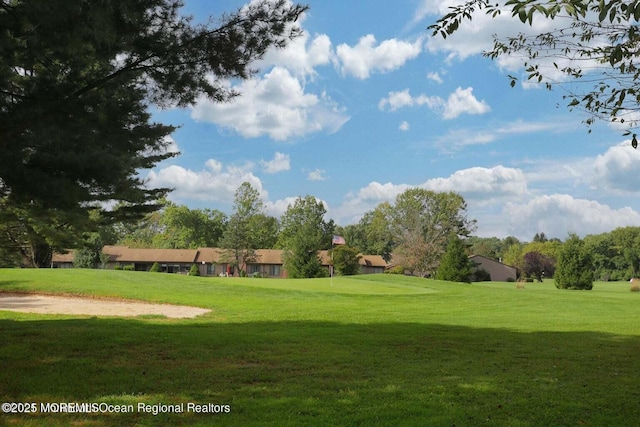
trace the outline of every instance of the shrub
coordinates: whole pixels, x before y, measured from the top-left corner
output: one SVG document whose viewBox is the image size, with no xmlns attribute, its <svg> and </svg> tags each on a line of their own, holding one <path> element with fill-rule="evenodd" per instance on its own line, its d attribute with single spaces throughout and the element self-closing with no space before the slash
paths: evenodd
<svg viewBox="0 0 640 427">
<path fill-rule="evenodd" d="M 149 271 L 152 272 L 160 272 L 161 270 L 159 264 L 156 262 L 154 262 Z"/>
<path fill-rule="evenodd" d="M 517 281 L 512 277 L 508 277 L 506 280 L 506 282 L 512 282 L 510 283 Z"/>
<path fill-rule="evenodd" d="M 491 277 L 489 272 L 485 269 L 479 268 L 472 274 L 472 281 L 477 282 L 487 281 L 491 281 Z"/>
<path fill-rule="evenodd" d="M 122 269 L 125 271 L 134 271 L 135 267 L 133 264 L 127 264 L 129 265 L 125 265 Z"/>
<path fill-rule="evenodd" d="M 199 276 L 200 274 L 198 266 L 196 264 L 192 264 L 188 273 L 189 276 Z"/>
<path fill-rule="evenodd" d="M 82 248 L 74 251 L 73 264 L 74 268 L 94 268 L 95 262 L 95 253 L 90 249 L 86 248 Z"/>
<path fill-rule="evenodd" d="M 400 275 L 404 274 L 404 267 L 400 266 L 395 266 L 395 267 L 385 270 L 385 272 L 383 273 L 390 274 L 400 274 Z"/>
<path fill-rule="evenodd" d="M 592 259 L 590 253 L 585 250 L 583 242 L 574 234 L 564 243 L 560 252 L 558 259 L 558 263 L 555 275 L 555 283 L 557 288 L 561 289 L 584 290 L 591 290 L 593 286 L 594 276 Z"/>
<path fill-rule="evenodd" d="M 114 270 L 123 270 L 123 267 L 118 263 L 116 263 L 114 267 Z"/>
</svg>

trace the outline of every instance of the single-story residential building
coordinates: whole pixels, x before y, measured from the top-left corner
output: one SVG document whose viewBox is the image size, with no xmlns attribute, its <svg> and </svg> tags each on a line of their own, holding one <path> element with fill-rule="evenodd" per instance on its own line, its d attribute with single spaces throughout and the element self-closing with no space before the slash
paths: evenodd
<svg viewBox="0 0 640 427">
<path fill-rule="evenodd" d="M 362 258 L 360 259 L 361 273 L 364 274 L 373 274 L 384 273 L 387 268 L 388 264 L 381 255 L 362 255 Z"/>
<path fill-rule="evenodd" d="M 109 256 L 109 260 L 105 267 L 109 268 L 113 268 L 117 265 L 134 265 L 134 271 L 149 271 L 154 263 L 158 263 L 161 271 L 169 273 L 187 273 L 195 261 L 197 254 L 197 250 L 191 249 L 150 249 L 132 248 L 125 246 L 105 246 L 102 251 Z"/>
<path fill-rule="evenodd" d="M 468 257 L 475 266 L 475 270 L 483 269 L 489 273 L 491 281 L 515 281 L 517 276 L 517 270 L 515 267 L 507 265 L 489 258 L 479 255 L 473 255 Z"/>
<path fill-rule="evenodd" d="M 153 264 L 157 262 L 162 272 L 187 274 L 193 265 L 197 265 L 201 276 L 233 276 L 239 274 L 233 268 L 225 257 L 225 250 L 218 248 L 179 249 L 164 249 L 132 248 L 125 246 L 110 246 L 104 246 L 103 253 L 109 256 L 105 268 L 113 269 L 117 266 L 133 265 L 135 271 L 149 271 Z M 246 273 L 250 275 L 258 273 L 263 277 L 286 278 L 287 274 L 282 261 L 283 250 L 271 249 L 257 249 L 255 262 L 246 264 Z M 362 255 L 360 262 L 362 274 L 383 273 L 388 265 L 380 255 Z M 66 254 L 53 254 L 52 268 L 73 268 L 73 250 Z M 325 250 L 317 253 L 323 266 L 328 269 L 331 263 L 329 252 Z"/>
</svg>

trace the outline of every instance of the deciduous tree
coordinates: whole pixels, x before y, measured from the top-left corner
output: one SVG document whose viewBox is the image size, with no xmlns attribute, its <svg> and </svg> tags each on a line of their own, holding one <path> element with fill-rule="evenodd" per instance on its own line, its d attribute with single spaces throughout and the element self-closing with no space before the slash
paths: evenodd
<svg viewBox="0 0 640 427">
<path fill-rule="evenodd" d="M 461 196 L 453 192 L 445 193 L 440 193 L 418 188 L 413 188 L 407 190 L 398 196 L 392 209 L 390 229 L 394 240 L 397 244 L 394 250 L 393 263 L 424 276 L 435 273 L 440 259 L 445 251 L 448 239 L 453 235 L 464 237 L 468 236 L 475 226 L 475 220 L 468 220 L 466 213 L 466 203 Z"/>
<path fill-rule="evenodd" d="M 229 220 L 221 242 L 221 247 L 225 249 L 224 257 L 229 261 L 231 265 L 238 269 L 240 275 L 244 274 L 247 264 L 256 261 L 257 257 L 256 252 L 258 240 L 258 236 L 253 227 L 257 224 L 254 218 L 259 215 L 263 215 L 264 205 L 259 193 L 249 182 L 243 182 L 235 192 L 234 201 L 234 211 Z"/>
<path fill-rule="evenodd" d="M 553 260 L 541 253 L 533 251 L 525 253 L 523 268 L 525 275 L 536 278 L 540 282 L 542 282 L 544 277 L 552 277 L 555 269 L 555 260 Z"/>
<path fill-rule="evenodd" d="M 217 247 L 221 240 L 223 233 L 226 228 L 227 218 L 223 212 L 210 209 L 190 209 L 186 206 L 168 203 L 162 211 L 159 223 L 159 232 L 152 238 L 152 246 L 156 248 L 167 248 L 194 249 L 200 247 Z"/>
</svg>

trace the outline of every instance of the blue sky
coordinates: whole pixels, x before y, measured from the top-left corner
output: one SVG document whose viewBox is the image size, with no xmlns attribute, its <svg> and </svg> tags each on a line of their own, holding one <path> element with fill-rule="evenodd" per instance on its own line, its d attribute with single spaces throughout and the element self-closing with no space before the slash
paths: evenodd
<svg viewBox="0 0 640 427">
<path fill-rule="evenodd" d="M 509 85 L 508 74 L 523 75 L 522 62 L 515 57 L 492 61 L 480 55 L 491 46 L 493 33 L 538 30 L 549 23 L 536 24 L 532 30 L 505 16 L 493 22 L 480 15 L 462 31 L 447 40 L 431 37 L 427 29 L 453 2 L 414 0 L 395 2 L 380 0 L 355 1 L 309 0 L 310 9 L 300 23 L 305 34 L 283 50 L 269 52 L 257 66 L 261 71 L 251 80 L 226 82 L 242 94 L 231 103 L 215 104 L 203 99 L 189 109 L 156 111 L 155 120 L 181 126 L 171 137 L 181 155 L 162 163 L 147 174 L 150 187 L 167 186 L 175 188 L 169 199 L 192 208 L 211 208 L 231 213 L 234 190 L 246 180 L 261 193 L 269 214 L 279 217 L 297 196 L 313 195 L 324 202 L 329 216 L 342 226 L 354 223 L 367 211 L 411 187 L 459 192 L 467 200 L 469 217 L 478 219 L 476 235 L 503 237 L 510 235 L 529 241 L 537 232 L 564 239 L 569 231 L 584 235 L 605 232 L 620 226 L 640 225 L 639 176 L 640 152 L 632 149 L 618 128 L 599 122 L 589 134 L 581 113 L 568 111 L 561 89 L 551 91 L 529 84 Z M 201 20 L 243 7 L 243 1 L 186 0 L 185 12 Z"/>
</svg>

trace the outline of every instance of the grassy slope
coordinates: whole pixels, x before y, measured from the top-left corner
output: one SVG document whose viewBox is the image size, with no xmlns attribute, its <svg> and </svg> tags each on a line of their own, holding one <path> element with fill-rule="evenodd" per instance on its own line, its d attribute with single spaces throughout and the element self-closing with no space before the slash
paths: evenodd
<svg viewBox="0 0 640 427">
<path fill-rule="evenodd" d="M 0 313 L 0 361 L 0 400 L 14 401 L 200 402 L 231 403 L 233 413 L 217 416 L 128 414 L 11 416 L 6 419 L 38 425 L 64 425 L 73 420 L 91 425 L 209 424 L 213 421 L 228 425 L 325 425 L 329 424 L 404 425 L 623 425 L 625 420 L 640 419 L 637 385 L 640 380 L 635 364 L 640 347 L 638 319 L 639 294 L 629 292 L 628 284 L 597 283 L 592 292 L 556 291 L 552 283 L 532 284 L 518 291 L 514 284 L 490 283 L 467 285 L 397 276 L 377 275 L 330 279 L 298 280 L 208 278 L 115 271 L 49 270 L 0 270 L 0 291 L 12 291 L 85 294 L 195 305 L 214 309 L 211 314 L 191 320 L 91 318 Z"/>
</svg>

